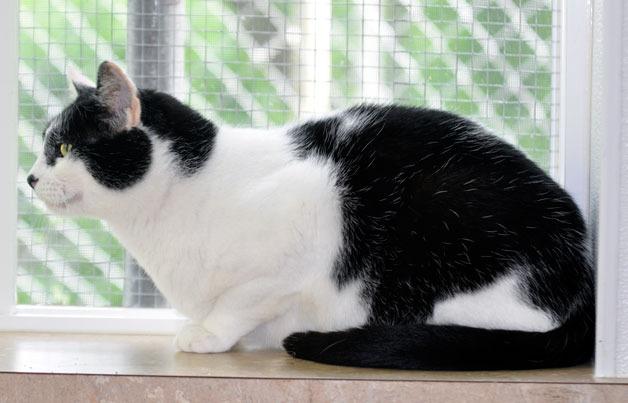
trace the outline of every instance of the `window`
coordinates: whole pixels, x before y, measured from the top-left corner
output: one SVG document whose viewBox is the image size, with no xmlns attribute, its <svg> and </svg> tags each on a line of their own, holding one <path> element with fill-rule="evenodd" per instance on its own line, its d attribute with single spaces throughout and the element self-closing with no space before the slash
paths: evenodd
<svg viewBox="0 0 628 403">
<path fill-rule="evenodd" d="M 14 280 L 16 306 L 67 306 L 97 308 L 141 307 L 163 307 L 165 302 L 104 224 L 96 220 L 62 218 L 49 214 L 26 185 L 26 175 L 41 147 L 41 132 L 48 118 L 61 110 L 71 99 L 65 72 L 72 67 L 93 78 L 101 60 L 112 59 L 127 69 L 139 87 L 152 87 L 171 93 L 220 124 L 257 127 L 275 126 L 360 102 L 395 102 L 446 109 L 480 121 L 508 141 L 516 145 L 559 181 L 564 181 L 565 148 L 562 94 L 561 10 L 557 0 L 211 0 L 176 0 L 159 2 L 140 0 L 19 0 L 19 92 L 17 270 Z M 94 311 L 71 310 L 76 315 Z"/>
</svg>

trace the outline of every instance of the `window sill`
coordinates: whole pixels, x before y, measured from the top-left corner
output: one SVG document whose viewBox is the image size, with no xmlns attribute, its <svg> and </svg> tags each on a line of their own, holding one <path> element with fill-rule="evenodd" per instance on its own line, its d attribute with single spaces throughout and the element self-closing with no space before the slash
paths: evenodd
<svg viewBox="0 0 628 403">
<path fill-rule="evenodd" d="M 80 393 L 87 393 L 86 397 L 117 400 L 110 393 L 123 390 L 125 400 L 145 399 L 155 393 L 167 401 L 174 401 L 180 391 L 187 400 L 202 400 L 213 393 L 212 400 L 237 400 L 263 397 L 269 400 L 283 400 L 290 395 L 295 401 L 310 398 L 353 400 L 359 401 L 397 399 L 417 393 L 435 398 L 447 396 L 449 401 L 459 396 L 461 400 L 498 401 L 514 396 L 529 397 L 533 400 L 558 396 L 578 400 L 576 396 L 594 397 L 593 401 L 612 400 L 628 393 L 628 379 L 608 379 L 594 378 L 590 367 L 525 371 L 448 372 L 374 370 L 329 366 L 292 359 L 283 352 L 238 352 L 210 355 L 202 355 L 176 352 L 169 336 L 94 335 L 74 334 L 0 333 L 0 390 L 8 391 L 8 401 L 20 400 L 27 391 L 35 401 L 38 396 L 53 396 L 60 401 Z M 136 392 L 138 399 L 131 399 Z"/>
<path fill-rule="evenodd" d="M 174 335 L 177 329 L 185 322 L 185 318 L 172 309 L 146 308 L 91 308 L 87 307 L 18 305 L 13 307 L 9 314 L 0 314 L 0 332 L 39 332 L 43 331 L 57 333 L 86 333 L 101 334 L 105 333 L 126 334 L 147 334 Z"/>
</svg>

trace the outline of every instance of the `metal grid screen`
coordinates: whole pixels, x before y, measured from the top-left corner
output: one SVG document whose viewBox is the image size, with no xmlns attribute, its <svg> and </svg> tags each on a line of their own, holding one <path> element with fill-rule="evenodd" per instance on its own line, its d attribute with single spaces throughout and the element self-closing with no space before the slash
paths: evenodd
<svg viewBox="0 0 628 403">
<path fill-rule="evenodd" d="M 49 214 L 26 185 L 26 174 L 41 149 L 41 132 L 47 120 L 70 101 L 66 72 L 71 65 L 93 78 L 100 61 L 110 58 L 125 67 L 140 87 L 150 87 L 170 92 L 220 124 L 261 127 L 273 126 L 363 101 L 422 105 L 450 110 L 480 121 L 520 148 L 550 173 L 557 173 L 557 121 L 556 88 L 558 81 L 557 24 L 559 11 L 553 0 L 326 0 L 291 1 L 285 0 L 20 0 L 19 119 L 19 266 L 16 297 L 19 304 L 98 306 L 162 306 L 165 302 L 102 222 L 84 219 L 63 219 Z"/>
</svg>

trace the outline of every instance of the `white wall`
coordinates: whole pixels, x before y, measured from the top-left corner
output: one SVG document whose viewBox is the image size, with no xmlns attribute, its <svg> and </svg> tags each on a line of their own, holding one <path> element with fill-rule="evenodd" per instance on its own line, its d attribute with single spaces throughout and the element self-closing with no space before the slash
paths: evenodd
<svg viewBox="0 0 628 403">
<path fill-rule="evenodd" d="M 592 185 L 593 205 L 597 204 L 599 225 L 597 243 L 598 269 L 596 376 L 628 376 L 628 6 L 624 6 L 622 0 L 594 0 L 593 5 L 593 17 L 592 112 L 591 126 L 592 136 Z"/>
<path fill-rule="evenodd" d="M 621 42 L 622 46 L 621 53 L 621 127 L 620 152 L 621 156 L 620 185 L 620 208 L 619 243 L 620 249 L 618 267 L 618 290 L 616 303 L 617 311 L 617 318 L 616 376 L 628 376 L 628 7 L 623 0 L 617 2 L 623 4 Z"/>
</svg>

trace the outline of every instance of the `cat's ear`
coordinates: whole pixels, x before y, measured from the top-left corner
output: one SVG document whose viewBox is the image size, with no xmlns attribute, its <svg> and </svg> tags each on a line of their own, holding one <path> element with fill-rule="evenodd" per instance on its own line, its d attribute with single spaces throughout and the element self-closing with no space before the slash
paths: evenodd
<svg viewBox="0 0 628 403">
<path fill-rule="evenodd" d="M 81 73 L 77 68 L 70 64 L 67 69 L 67 74 L 68 80 L 70 84 L 70 90 L 72 94 L 72 98 L 76 98 L 81 92 L 88 91 L 96 87 L 95 83 Z"/>
<path fill-rule="evenodd" d="M 118 130 L 134 128 L 140 124 L 141 108 L 137 89 L 132 81 L 121 68 L 114 63 L 109 61 L 104 61 L 99 67 L 97 78 L 97 95 L 102 103 L 105 105 L 111 114 L 113 127 Z"/>
</svg>

